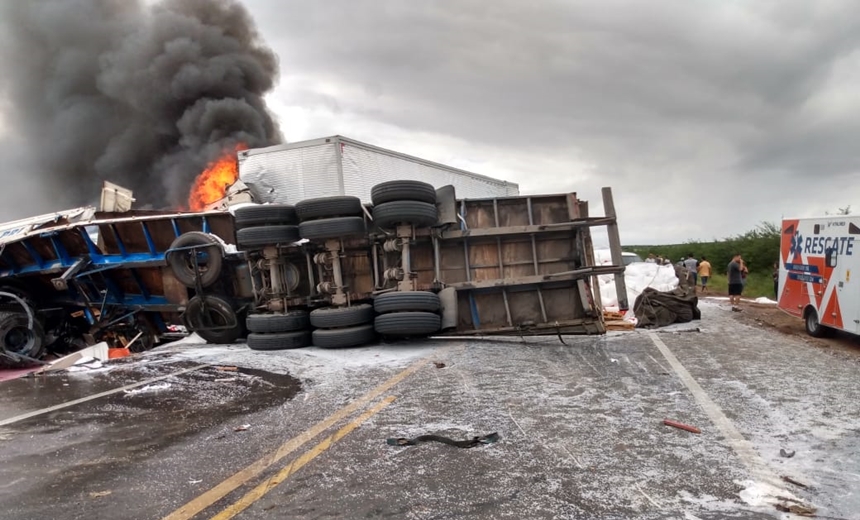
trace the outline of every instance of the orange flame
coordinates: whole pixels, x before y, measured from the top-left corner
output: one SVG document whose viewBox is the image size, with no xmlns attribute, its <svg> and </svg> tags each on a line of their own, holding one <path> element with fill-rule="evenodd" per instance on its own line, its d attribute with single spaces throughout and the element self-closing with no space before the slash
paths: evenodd
<svg viewBox="0 0 860 520">
<path fill-rule="evenodd" d="M 236 145 L 234 149 L 225 150 L 218 159 L 208 164 L 206 168 L 195 180 L 189 195 L 188 206 L 191 211 L 203 211 L 208 204 L 216 202 L 224 197 L 228 188 L 238 179 L 238 166 L 236 156 L 237 152 L 247 149 L 247 145 L 241 143 Z"/>
</svg>

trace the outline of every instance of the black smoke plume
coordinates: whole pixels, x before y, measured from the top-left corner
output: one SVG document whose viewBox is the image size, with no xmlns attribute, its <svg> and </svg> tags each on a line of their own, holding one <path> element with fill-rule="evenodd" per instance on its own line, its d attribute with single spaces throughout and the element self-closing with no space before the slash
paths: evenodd
<svg viewBox="0 0 860 520">
<path fill-rule="evenodd" d="M 10 218 L 71 205 L 94 203 L 103 179 L 133 188 L 137 204 L 160 208 L 184 206 L 194 177 L 217 155 L 241 141 L 254 148 L 280 142 L 281 134 L 262 97 L 273 88 L 278 72 L 277 56 L 263 43 L 247 10 L 234 0 L 163 0 L 153 4 L 137 0 L 0 0 L 0 96 L 0 144 L 6 151 L 6 161 L 0 160 L 0 178 L 8 187 L 0 191 L 0 215 Z M 11 190 L 16 182 L 26 190 Z"/>
</svg>

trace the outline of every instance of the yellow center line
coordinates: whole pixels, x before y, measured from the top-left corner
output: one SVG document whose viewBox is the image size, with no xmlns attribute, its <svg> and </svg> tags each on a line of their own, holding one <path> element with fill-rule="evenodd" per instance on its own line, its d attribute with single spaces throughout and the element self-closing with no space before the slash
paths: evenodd
<svg viewBox="0 0 860 520">
<path fill-rule="evenodd" d="M 202 511 L 261 473 L 270 466 L 279 461 L 334 425 L 353 413 L 423 367 L 436 354 L 434 353 L 411 364 L 407 368 L 297 436 L 285 442 L 274 452 L 259 459 L 236 473 L 166 516 L 163 520 L 189 520 Z"/>
<path fill-rule="evenodd" d="M 211 520 L 229 520 L 247 508 L 322 453 L 354 430 L 371 417 L 381 411 L 395 400 L 395 396 L 389 396 L 325 439 L 293 461 L 276 474 L 260 484 L 246 494 L 242 498 L 214 516 Z"/>
</svg>

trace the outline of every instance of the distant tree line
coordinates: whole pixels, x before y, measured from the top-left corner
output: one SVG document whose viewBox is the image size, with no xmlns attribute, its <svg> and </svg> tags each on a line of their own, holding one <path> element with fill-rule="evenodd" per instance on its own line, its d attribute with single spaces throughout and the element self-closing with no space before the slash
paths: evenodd
<svg viewBox="0 0 860 520">
<path fill-rule="evenodd" d="M 681 244 L 652 246 L 642 245 L 626 246 L 623 250 L 635 252 L 644 259 L 650 254 L 668 258 L 674 264 L 691 253 L 700 261 L 703 255 L 708 259 L 716 273 L 723 273 L 734 255 L 740 253 L 743 257 L 751 272 L 769 273 L 779 258 L 781 229 L 779 225 L 771 222 L 763 222 L 754 229 L 742 234 L 716 241 L 709 242 L 691 241 Z"/>
</svg>

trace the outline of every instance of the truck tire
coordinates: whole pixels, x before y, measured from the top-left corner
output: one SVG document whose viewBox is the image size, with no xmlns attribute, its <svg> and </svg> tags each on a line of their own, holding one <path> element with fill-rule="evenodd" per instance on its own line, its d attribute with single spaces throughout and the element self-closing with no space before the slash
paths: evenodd
<svg viewBox="0 0 860 520">
<path fill-rule="evenodd" d="M 389 202 L 401 200 L 406 200 L 417 201 L 436 205 L 436 189 L 431 185 L 422 181 L 406 180 L 396 180 L 381 183 L 374 186 L 371 190 L 371 198 L 374 205 L 383 204 Z"/>
<path fill-rule="evenodd" d="M 381 294 L 374 299 L 374 309 L 379 314 L 383 314 L 395 312 L 411 311 L 438 312 L 441 308 L 441 303 L 438 295 L 432 292 L 420 291 L 403 291 L 399 292 L 391 292 Z"/>
<path fill-rule="evenodd" d="M 306 330 L 310 328 L 310 323 L 308 311 L 293 311 L 288 313 L 276 314 L 251 314 L 246 317 L 246 326 L 250 333 L 280 333 Z"/>
<path fill-rule="evenodd" d="M 223 252 L 221 244 L 215 237 L 206 233 L 198 232 L 187 232 L 176 238 L 170 246 L 170 249 L 174 249 L 195 246 L 209 246 L 196 249 L 191 249 L 169 252 L 167 260 L 175 277 L 186 287 L 195 287 L 197 274 L 194 263 L 194 257 L 196 253 L 199 270 L 201 287 L 206 287 L 210 286 L 217 281 L 220 276 L 223 259 Z"/>
<path fill-rule="evenodd" d="M 806 312 L 804 320 L 806 331 L 811 337 L 819 338 L 824 337 L 828 334 L 828 329 L 820 324 L 818 315 L 815 309 L 809 308 Z"/>
<path fill-rule="evenodd" d="M 339 348 L 356 347 L 373 341 L 377 338 L 372 323 L 359 326 L 336 329 L 318 329 L 313 331 L 312 338 L 313 345 L 320 348 Z"/>
<path fill-rule="evenodd" d="M 373 207 L 372 213 L 374 222 L 377 226 L 385 228 L 393 227 L 397 224 L 410 224 L 420 227 L 431 226 L 437 223 L 437 210 L 435 205 L 423 202 L 409 201 L 394 201 L 378 205 Z"/>
<path fill-rule="evenodd" d="M 209 295 L 202 298 L 196 295 L 187 304 L 184 316 L 186 325 L 189 330 L 196 333 L 210 344 L 233 344 L 240 338 L 243 332 L 242 323 L 239 319 L 236 312 L 226 300 L 216 296 Z M 213 330 L 201 330 L 206 322 L 204 314 L 203 301 L 205 297 L 206 304 L 206 313 L 212 326 L 225 326 L 235 321 L 235 326 L 227 329 Z"/>
<path fill-rule="evenodd" d="M 239 208 L 235 211 L 234 218 L 235 226 L 237 230 L 249 227 L 271 225 L 298 225 L 298 217 L 294 206 L 285 204 L 266 204 L 260 205 L 246 206 Z"/>
<path fill-rule="evenodd" d="M 29 319 L 25 312 L 5 312 L 0 314 L 0 350 L 13 354 L 17 354 L 37 359 L 45 352 L 44 332 L 40 323 L 34 319 L 32 331 L 28 326 Z M 18 366 L 27 365 L 26 361 L 17 363 L 4 356 L 0 356 L 0 366 Z"/>
<path fill-rule="evenodd" d="M 262 334 L 258 333 L 250 333 L 247 338 L 247 345 L 251 350 L 262 351 L 266 351 L 292 349 L 306 347 L 311 345 L 311 332 L 306 330 L 304 331 L 298 331 Z"/>
<path fill-rule="evenodd" d="M 322 218 L 359 216 L 363 213 L 361 201 L 358 197 L 348 196 L 334 196 L 319 198 L 309 199 L 298 202 L 295 207 L 296 212 L 301 222 L 309 221 Z"/>
<path fill-rule="evenodd" d="M 337 218 L 331 218 L 302 222 L 299 226 L 299 233 L 302 238 L 309 240 L 321 240 L 342 237 L 362 235 L 366 234 L 366 229 L 364 221 L 361 217 L 341 217 Z"/>
<path fill-rule="evenodd" d="M 439 315 L 427 312 L 397 312 L 399 313 L 384 314 L 376 317 L 374 325 L 376 331 L 380 334 L 388 336 L 427 336 L 435 333 L 439 331 L 441 327 L 441 319 Z"/>
<path fill-rule="evenodd" d="M 290 244 L 300 240 L 298 227 L 294 225 L 272 225 L 266 226 L 250 227 L 238 230 L 236 234 L 237 238 L 237 244 L 240 249 L 251 249 L 280 244 Z"/>
<path fill-rule="evenodd" d="M 328 307 L 316 309 L 310 313 L 310 322 L 313 327 L 323 329 L 329 329 L 354 326 L 372 323 L 374 318 L 374 309 L 372 305 L 368 304 L 360 304 L 347 307 Z"/>
</svg>

